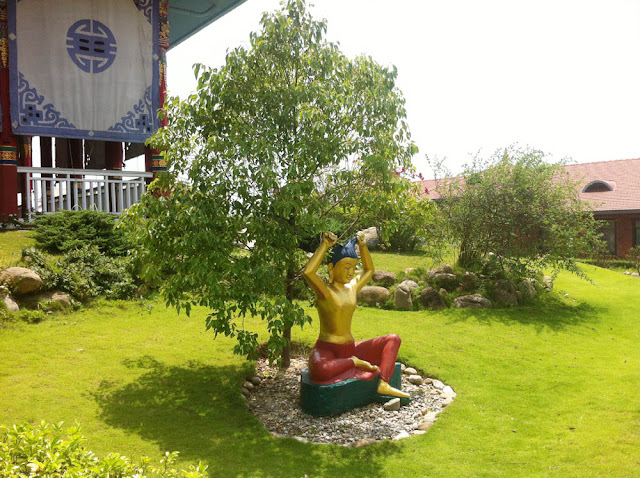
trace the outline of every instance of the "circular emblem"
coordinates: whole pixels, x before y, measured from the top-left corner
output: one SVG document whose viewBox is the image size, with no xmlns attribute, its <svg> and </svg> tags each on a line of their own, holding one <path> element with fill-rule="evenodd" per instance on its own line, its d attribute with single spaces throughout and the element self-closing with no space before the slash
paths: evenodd
<svg viewBox="0 0 640 478">
<path fill-rule="evenodd" d="M 108 69 L 112 64 L 115 59 L 117 51 L 116 41 L 114 35 L 108 27 L 99 21 L 90 19 L 84 19 L 76 22 L 68 29 L 66 42 L 67 50 L 72 60 L 79 68 L 88 73 L 100 73 Z"/>
</svg>

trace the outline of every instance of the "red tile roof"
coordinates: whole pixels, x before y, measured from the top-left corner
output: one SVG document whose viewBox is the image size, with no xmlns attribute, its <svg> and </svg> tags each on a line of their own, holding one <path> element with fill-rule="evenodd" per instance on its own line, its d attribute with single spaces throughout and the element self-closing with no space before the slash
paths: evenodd
<svg viewBox="0 0 640 478">
<path fill-rule="evenodd" d="M 640 211 L 640 159 L 630 159 L 566 165 L 565 169 L 573 180 L 578 182 L 578 194 L 581 199 L 592 203 L 594 211 L 599 212 L 620 211 L 618 212 Z M 441 180 L 433 180 L 417 181 L 423 195 L 435 200 L 439 199 L 438 186 L 443 184 Z M 611 186 L 614 190 L 603 192 L 582 192 L 593 181 L 603 181 Z"/>
<path fill-rule="evenodd" d="M 640 211 L 640 158 L 636 159 L 631 159 L 599 162 L 567 165 L 565 168 L 573 180 L 579 181 L 578 192 L 581 199 L 592 203 L 594 211 L 600 212 L 609 211 Z M 614 190 L 602 192 L 582 192 L 592 181 L 603 181 L 609 184 Z"/>
</svg>

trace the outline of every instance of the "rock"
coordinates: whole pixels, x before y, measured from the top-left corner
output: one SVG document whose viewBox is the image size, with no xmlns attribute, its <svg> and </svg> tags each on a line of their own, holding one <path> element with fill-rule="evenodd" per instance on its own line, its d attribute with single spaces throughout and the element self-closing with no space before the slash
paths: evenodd
<svg viewBox="0 0 640 478">
<path fill-rule="evenodd" d="M 421 385 L 423 384 L 423 380 L 421 376 L 416 374 L 415 374 L 408 376 L 408 381 L 413 384 L 416 385 Z"/>
<path fill-rule="evenodd" d="M 442 406 L 445 407 L 451 404 L 453 400 L 453 397 L 445 397 L 443 401 L 442 402 Z"/>
<path fill-rule="evenodd" d="M 433 422 L 436 420 L 438 413 L 439 412 L 429 412 L 425 414 L 424 415 L 422 420 L 425 421 L 429 421 Z"/>
<path fill-rule="evenodd" d="M 422 430 L 416 429 L 417 430 L 413 430 L 412 433 L 414 435 L 421 435 L 426 433 L 426 430 Z"/>
<path fill-rule="evenodd" d="M 415 268 L 413 268 L 409 267 L 411 268 L 406 268 L 404 272 L 406 273 L 404 274 L 409 274 L 417 269 Z"/>
<path fill-rule="evenodd" d="M 402 374 L 403 373 L 405 373 L 406 368 L 407 368 L 405 364 L 404 363 L 400 363 L 401 367 Z"/>
<path fill-rule="evenodd" d="M 376 270 L 373 275 L 373 281 L 383 286 L 388 287 L 394 284 L 396 280 L 396 274 L 392 272 L 383 270 Z"/>
<path fill-rule="evenodd" d="M 632 275 L 630 276 L 635 277 L 640 277 L 640 273 L 635 272 L 630 274 Z"/>
<path fill-rule="evenodd" d="M 411 437 L 410 436 L 410 434 L 406 431 L 403 430 L 398 434 L 391 439 L 394 441 L 407 438 Z"/>
<path fill-rule="evenodd" d="M 434 379 L 432 382 L 433 387 L 437 389 L 437 390 L 443 390 L 445 386 L 444 383 L 438 380 Z"/>
<path fill-rule="evenodd" d="M 492 308 L 492 304 L 490 300 L 486 298 L 479 294 L 473 294 L 471 295 L 460 296 L 454 299 L 454 306 L 457 308 L 470 308 L 477 309 L 488 308 Z"/>
<path fill-rule="evenodd" d="M 433 380 L 431 378 L 425 377 L 423 380 L 425 384 L 432 384 Z"/>
<path fill-rule="evenodd" d="M 438 292 L 444 298 L 448 297 L 449 296 L 449 292 L 445 289 L 444 288 L 440 288 Z"/>
<path fill-rule="evenodd" d="M 415 368 L 411 367 L 407 367 L 404 371 L 405 374 L 409 375 L 413 375 L 417 374 L 417 370 Z"/>
<path fill-rule="evenodd" d="M 298 436 L 294 436 L 293 438 L 297 441 L 301 443 L 306 443 L 310 442 L 306 438 Z"/>
<path fill-rule="evenodd" d="M 396 411 L 400 410 L 401 403 L 400 402 L 400 398 L 393 398 L 384 404 L 383 407 L 385 411 Z"/>
<path fill-rule="evenodd" d="M 553 280 L 552 278 L 548 276 L 544 276 L 542 282 L 544 287 L 549 290 L 553 290 L 554 285 Z"/>
<path fill-rule="evenodd" d="M 249 396 L 250 394 L 249 390 L 244 387 L 241 388 L 241 393 L 245 396 Z"/>
<path fill-rule="evenodd" d="M 419 285 L 414 281 L 410 279 L 407 279 L 403 281 L 398 285 L 406 285 L 410 289 L 413 291 L 417 290 L 419 287 Z"/>
<path fill-rule="evenodd" d="M 362 288 L 357 297 L 359 302 L 365 303 L 369 305 L 374 305 L 384 304 L 389 299 L 390 295 L 389 290 L 384 287 L 378 286 L 367 286 Z"/>
<path fill-rule="evenodd" d="M 424 307 L 430 309 L 441 309 L 446 307 L 446 303 L 440 294 L 432 287 L 427 287 L 421 291 L 418 297 L 418 302 Z"/>
<path fill-rule="evenodd" d="M 364 235 L 364 239 L 367 245 L 367 247 L 371 250 L 377 249 L 380 243 L 378 233 L 376 227 L 372 227 L 359 231 Z"/>
<path fill-rule="evenodd" d="M 409 309 L 413 306 L 411 289 L 407 285 L 402 285 L 397 287 L 395 292 L 394 299 L 394 303 L 396 308 L 403 309 Z"/>
<path fill-rule="evenodd" d="M 445 264 L 428 272 L 428 276 L 444 273 L 447 274 L 453 274 L 454 272 L 452 266 L 448 265 L 449 264 Z"/>
<path fill-rule="evenodd" d="M 468 292 L 473 291 L 478 287 L 479 280 L 476 274 L 472 272 L 466 271 L 463 275 L 461 279 L 461 289 Z"/>
<path fill-rule="evenodd" d="M 42 279 L 33 271 L 29 269 L 21 267 L 11 267 L 0 272 L 0 284 L 4 284 L 16 295 L 23 295 L 37 290 L 41 288 L 43 284 Z"/>
<path fill-rule="evenodd" d="M 517 306 L 518 302 L 516 294 L 516 289 L 514 284 L 511 280 L 501 279 L 496 281 L 494 288 L 494 292 L 495 298 L 499 301 L 513 306 Z"/>
<path fill-rule="evenodd" d="M 24 307 L 31 309 L 37 309 L 41 308 L 47 310 L 62 310 L 70 308 L 73 305 L 70 297 L 67 293 L 55 290 L 53 291 L 46 291 L 21 297 L 21 302 Z"/>
<path fill-rule="evenodd" d="M 458 280 L 455 274 L 443 273 L 439 273 L 434 275 L 430 276 L 430 280 L 439 287 L 444 289 L 448 291 L 454 291 L 458 284 Z"/>
<path fill-rule="evenodd" d="M 250 391 L 254 388 L 254 386 L 251 382 L 247 381 L 245 381 L 243 385 L 244 388 Z"/>
<path fill-rule="evenodd" d="M 537 292 L 534 286 L 530 280 L 524 279 L 518 285 L 518 289 L 522 294 L 524 299 L 528 299 L 533 297 L 537 295 Z"/>
<path fill-rule="evenodd" d="M 14 312 L 18 312 L 20 309 L 17 303 L 13 299 L 10 293 L 6 287 L 0 287 L 0 301 L 4 303 L 8 311 Z"/>
<path fill-rule="evenodd" d="M 261 380 L 260 377 L 256 376 L 255 376 L 250 379 L 250 380 L 253 385 L 258 386 L 261 384 Z"/>
<path fill-rule="evenodd" d="M 521 303 L 523 300 L 523 294 L 520 290 L 516 290 L 516 296 L 518 303 Z"/>
<path fill-rule="evenodd" d="M 450 395 L 453 397 L 457 396 L 457 395 L 453 389 L 449 386 L 448 385 L 444 387 L 442 391 L 443 395 Z"/>
<path fill-rule="evenodd" d="M 435 421 L 429 420 L 425 418 L 418 424 L 418 428 L 417 429 L 421 431 L 426 431 L 433 426 L 434 422 Z"/>
<path fill-rule="evenodd" d="M 355 448 L 359 448 L 370 445 L 377 442 L 377 440 L 372 438 L 365 438 L 357 441 L 353 446 Z"/>
</svg>

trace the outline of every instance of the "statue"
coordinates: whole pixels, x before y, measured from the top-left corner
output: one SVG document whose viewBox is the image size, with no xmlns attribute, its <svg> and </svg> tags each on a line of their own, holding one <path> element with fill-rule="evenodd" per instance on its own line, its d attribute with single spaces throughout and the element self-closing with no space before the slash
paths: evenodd
<svg viewBox="0 0 640 478">
<path fill-rule="evenodd" d="M 373 262 L 362 234 L 351 238 L 342 246 L 338 244 L 336 235 L 330 232 L 324 232 L 321 243 L 305 267 L 303 273 L 304 278 L 315 292 L 320 324 L 320 333 L 309 360 L 309 375 L 312 382 L 319 385 L 334 384 L 349 379 L 370 380 L 379 375 L 377 393 L 381 395 L 408 398 L 408 394 L 391 386 L 389 382 L 394 374 L 397 355 L 401 342 L 399 337 L 393 334 L 359 342 L 355 342 L 351 332 L 351 320 L 357 304 L 357 294 L 372 277 L 374 272 Z M 317 271 L 328 249 L 334 246 L 329 266 L 329 285 L 317 275 Z M 356 275 L 356 266 L 358 259 L 355 247 L 357 241 L 364 269 L 362 275 Z"/>
</svg>

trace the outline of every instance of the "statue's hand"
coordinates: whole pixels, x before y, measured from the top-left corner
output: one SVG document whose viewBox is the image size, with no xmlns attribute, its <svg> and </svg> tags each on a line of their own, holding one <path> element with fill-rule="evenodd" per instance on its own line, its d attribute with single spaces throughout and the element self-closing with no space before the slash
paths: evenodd
<svg viewBox="0 0 640 478">
<path fill-rule="evenodd" d="M 322 241 L 329 247 L 331 247 L 336 244 L 338 239 L 336 235 L 331 232 L 325 231 L 322 235 Z"/>
<path fill-rule="evenodd" d="M 364 244 L 366 244 L 364 232 L 360 231 L 356 234 L 356 238 L 359 245 Z"/>
<path fill-rule="evenodd" d="M 378 371 L 379 367 L 368 362 L 360 359 L 355 356 L 350 357 L 353 361 L 356 368 L 359 368 L 364 369 L 370 371 Z"/>
</svg>

